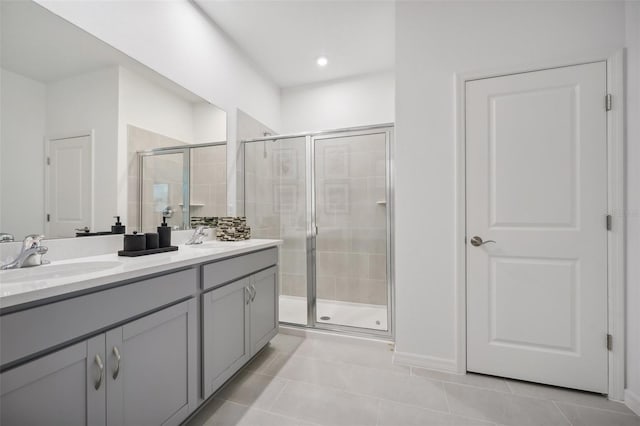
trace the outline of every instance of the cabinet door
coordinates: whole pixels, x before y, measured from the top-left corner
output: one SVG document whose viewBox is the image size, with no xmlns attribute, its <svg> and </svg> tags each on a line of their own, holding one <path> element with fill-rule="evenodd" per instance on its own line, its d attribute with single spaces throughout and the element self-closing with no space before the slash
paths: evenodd
<svg viewBox="0 0 640 426">
<path fill-rule="evenodd" d="M 0 374 L 0 423 L 4 426 L 21 425 L 105 425 L 105 380 L 104 361 L 105 335 L 101 335 L 55 352 Z"/>
<path fill-rule="evenodd" d="M 255 354 L 275 336 L 278 332 L 278 271 L 277 267 L 272 267 L 256 274 L 251 277 L 253 292 L 254 293 L 251 304 L 251 355 Z"/>
<path fill-rule="evenodd" d="M 250 358 L 249 327 L 249 312 L 250 294 L 248 289 L 250 282 L 248 278 L 233 282 L 229 284 L 202 295 L 202 304 L 203 364 L 203 398 L 208 398 Z"/>
<path fill-rule="evenodd" d="M 106 344 L 107 366 L 106 376 L 107 386 L 107 425 L 117 425 L 176 425 L 186 418 L 191 411 L 195 410 L 197 403 L 197 363 L 196 300 L 192 299 L 131 322 L 119 328 L 107 332 Z"/>
</svg>

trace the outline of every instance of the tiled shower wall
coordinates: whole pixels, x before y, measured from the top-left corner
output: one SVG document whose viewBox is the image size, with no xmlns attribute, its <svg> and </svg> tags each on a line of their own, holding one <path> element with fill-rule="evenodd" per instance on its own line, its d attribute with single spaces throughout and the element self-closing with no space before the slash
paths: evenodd
<svg viewBox="0 0 640 426">
<path fill-rule="evenodd" d="M 217 217 L 226 216 L 227 193 L 226 176 L 226 145 L 219 145 L 191 149 L 191 195 L 191 217 L 196 216 Z"/>
<path fill-rule="evenodd" d="M 382 305 L 387 305 L 386 254 L 386 151 L 384 134 L 344 137 L 316 141 L 315 165 L 316 179 L 316 220 L 318 225 L 316 278 L 318 298 L 342 301 Z M 305 138 L 299 138 L 247 144 L 245 151 L 246 159 L 246 214 L 255 237 L 284 239 L 280 261 L 281 295 L 306 296 L 306 196 Z"/>
<path fill-rule="evenodd" d="M 386 236 L 386 147 L 384 134 L 369 135 L 316 140 L 315 165 L 316 183 L 316 221 L 318 228 L 316 251 L 316 285 L 318 298 L 379 305 L 387 305 Z"/>
</svg>

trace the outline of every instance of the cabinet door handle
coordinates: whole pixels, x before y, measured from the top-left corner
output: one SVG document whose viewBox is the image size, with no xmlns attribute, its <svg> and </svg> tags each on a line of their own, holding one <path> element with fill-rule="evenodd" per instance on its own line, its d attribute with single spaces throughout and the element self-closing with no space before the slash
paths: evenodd
<svg viewBox="0 0 640 426">
<path fill-rule="evenodd" d="M 255 284 L 254 286 L 252 283 L 251 288 L 253 292 L 253 295 L 252 295 L 251 299 L 252 303 L 255 299 L 257 291 L 256 293 L 256 291 Z"/>
<path fill-rule="evenodd" d="M 116 380 L 118 376 L 120 368 L 121 355 L 116 345 L 113 348 L 113 354 L 116 360 L 116 363 L 115 368 L 112 374 L 113 379 Z"/>
<path fill-rule="evenodd" d="M 245 293 L 245 303 L 248 305 L 250 303 L 252 295 L 251 294 L 251 289 L 250 291 L 249 287 L 244 287 Z"/>
<path fill-rule="evenodd" d="M 100 372 L 100 375 L 98 379 L 94 385 L 94 386 L 97 391 L 100 387 L 102 383 L 104 374 L 104 365 L 99 355 L 100 354 L 96 354 L 95 359 L 94 358 L 95 363 L 98 367 Z"/>
</svg>

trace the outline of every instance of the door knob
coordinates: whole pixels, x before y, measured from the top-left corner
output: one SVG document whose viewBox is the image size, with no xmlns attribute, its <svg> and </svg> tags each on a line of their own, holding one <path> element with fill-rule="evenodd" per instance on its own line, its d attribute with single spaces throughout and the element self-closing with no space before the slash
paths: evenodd
<svg viewBox="0 0 640 426">
<path fill-rule="evenodd" d="M 471 238 L 470 242 L 472 246 L 478 247 L 488 243 L 496 243 L 496 241 L 492 240 L 483 241 L 483 239 L 482 238 L 478 236 L 475 236 Z"/>
</svg>

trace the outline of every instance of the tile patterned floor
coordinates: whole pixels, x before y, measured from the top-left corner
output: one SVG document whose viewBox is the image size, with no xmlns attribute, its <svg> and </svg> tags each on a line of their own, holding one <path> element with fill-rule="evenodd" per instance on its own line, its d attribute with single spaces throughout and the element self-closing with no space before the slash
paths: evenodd
<svg viewBox="0 0 640 426">
<path fill-rule="evenodd" d="M 248 426 L 332 425 L 403 426 L 416 425 L 461 426 L 492 425 L 522 426 L 640 426 L 640 419 L 623 404 L 610 401 L 599 395 L 474 374 L 463 376 L 392 365 L 392 347 L 382 343 L 322 336 L 302 337 L 281 334 L 231 381 L 189 422 L 189 426 L 237 425 Z"/>
</svg>

